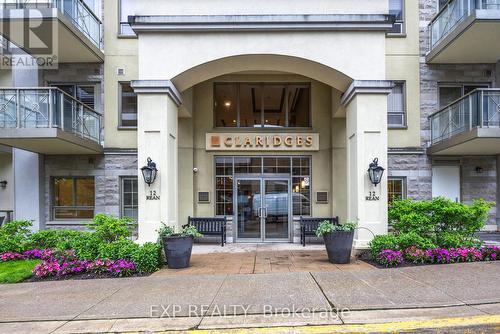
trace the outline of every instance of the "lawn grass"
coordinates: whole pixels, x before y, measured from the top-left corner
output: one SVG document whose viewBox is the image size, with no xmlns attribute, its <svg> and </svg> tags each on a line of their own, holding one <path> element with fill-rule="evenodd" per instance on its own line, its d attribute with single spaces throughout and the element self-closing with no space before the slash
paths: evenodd
<svg viewBox="0 0 500 334">
<path fill-rule="evenodd" d="M 21 261 L 11 261 L 0 263 L 0 284 L 11 283 L 16 283 L 21 282 L 26 279 L 32 276 L 32 271 L 37 264 L 42 262 L 39 260 L 23 260 Z"/>
</svg>

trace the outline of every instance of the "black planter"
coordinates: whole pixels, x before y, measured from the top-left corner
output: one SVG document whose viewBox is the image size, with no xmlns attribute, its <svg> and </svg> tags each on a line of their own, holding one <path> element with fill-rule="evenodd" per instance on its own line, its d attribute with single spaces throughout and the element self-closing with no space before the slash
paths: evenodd
<svg viewBox="0 0 500 334">
<path fill-rule="evenodd" d="M 333 231 L 335 232 L 328 233 L 323 236 L 326 248 L 328 254 L 329 262 L 337 264 L 345 264 L 350 262 L 351 253 L 354 235 L 354 231 Z"/>
<path fill-rule="evenodd" d="M 163 242 L 164 250 L 168 267 L 172 269 L 178 269 L 185 268 L 189 267 L 190 259 L 191 256 L 194 238 L 189 236 L 172 236 L 170 237 L 164 237 Z"/>
</svg>

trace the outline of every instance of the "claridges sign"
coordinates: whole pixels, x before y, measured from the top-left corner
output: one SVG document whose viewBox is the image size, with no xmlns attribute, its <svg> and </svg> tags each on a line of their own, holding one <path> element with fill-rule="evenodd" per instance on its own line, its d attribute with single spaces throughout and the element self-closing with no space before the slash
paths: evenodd
<svg viewBox="0 0 500 334">
<path fill-rule="evenodd" d="M 206 150 L 209 151 L 319 151 L 319 134 L 315 133 L 241 133 L 206 133 Z"/>
</svg>

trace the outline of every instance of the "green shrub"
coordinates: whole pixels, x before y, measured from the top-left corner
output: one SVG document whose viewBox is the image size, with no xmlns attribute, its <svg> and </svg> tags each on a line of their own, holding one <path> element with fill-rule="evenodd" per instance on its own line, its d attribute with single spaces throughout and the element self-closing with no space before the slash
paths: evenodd
<svg viewBox="0 0 500 334">
<path fill-rule="evenodd" d="M 74 239 L 84 232 L 79 231 L 66 229 L 52 229 L 48 230 L 41 230 L 35 233 L 31 234 L 27 242 L 27 247 L 31 249 L 42 249 L 57 248 L 63 250 L 72 248 L 72 243 Z"/>
<path fill-rule="evenodd" d="M 373 258 L 376 259 L 378 255 L 381 251 L 385 249 L 398 250 L 399 247 L 397 238 L 393 235 L 378 235 L 371 241 L 369 245 L 370 247 L 370 251 Z"/>
<path fill-rule="evenodd" d="M 91 224 L 87 225 L 89 229 L 93 230 L 97 237 L 106 242 L 112 242 L 120 239 L 129 237 L 131 234 L 131 229 L 133 225 L 131 219 L 127 218 L 117 218 L 110 215 L 102 214 L 97 214 L 94 218 Z"/>
<path fill-rule="evenodd" d="M 438 234 L 437 243 L 441 248 L 448 248 L 471 247 L 478 247 L 482 245 L 482 242 L 478 239 L 473 237 L 463 236 L 456 233 L 452 233 L 447 232 Z"/>
<path fill-rule="evenodd" d="M 494 203 L 489 203 L 483 200 L 477 200 L 471 205 L 456 202 L 443 198 L 437 198 L 427 201 L 416 201 L 408 199 L 394 202 L 389 211 L 389 221 L 398 233 L 407 233 L 414 232 L 423 237 L 433 237 L 441 233 L 456 233 L 463 236 L 470 236 L 481 229 L 485 224 L 488 214 Z"/>
<path fill-rule="evenodd" d="M 98 258 L 100 246 L 104 243 L 95 233 L 88 232 L 84 232 L 76 236 L 70 243 L 71 248 L 75 250 L 75 254 L 79 259 L 84 260 L 94 260 Z"/>
<path fill-rule="evenodd" d="M 109 243 L 104 243 L 100 244 L 98 254 L 98 258 L 105 259 L 109 259 L 114 260 L 123 259 L 131 261 L 133 258 L 134 253 L 138 250 L 140 246 L 132 241 L 128 239 L 122 239 Z"/>
<path fill-rule="evenodd" d="M 137 265 L 137 270 L 141 273 L 149 273 L 154 272 L 161 268 L 163 261 L 161 253 L 161 247 L 159 243 L 146 243 L 139 247 L 133 255 L 132 261 Z"/>
<path fill-rule="evenodd" d="M 30 226 L 32 226 L 32 222 L 24 220 L 20 221 L 14 221 L 4 224 L 0 229 L 0 253 L 9 252 L 20 252 L 25 251 L 27 246 L 26 243 L 31 234 Z"/>
<path fill-rule="evenodd" d="M 410 232 L 408 233 L 401 233 L 400 235 L 396 236 L 399 249 L 404 250 L 410 247 L 414 246 L 420 249 L 424 249 L 435 248 L 436 245 L 433 239 L 421 236 L 415 232 Z"/>
</svg>

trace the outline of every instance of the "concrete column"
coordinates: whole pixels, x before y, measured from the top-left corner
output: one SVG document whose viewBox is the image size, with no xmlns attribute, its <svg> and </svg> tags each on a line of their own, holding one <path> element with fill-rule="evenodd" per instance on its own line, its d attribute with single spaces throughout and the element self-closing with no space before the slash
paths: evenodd
<svg viewBox="0 0 500 334">
<path fill-rule="evenodd" d="M 142 243 L 157 240 L 157 229 L 164 223 L 179 230 L 181 223 L 178 218 L 178 109 L 182 101 L 180 95 L 171 82 L 167 80 L 163 81 L 138 80 L 132 82 L 132 86 L 138 95 L 138 170 L 139 177 L 138 242 Z M 156 163 L 158 171 L 156 180 L 150 187 L 145 183 L 140 170 L 147 162 L 148 156 Z"/>
<path fill-rule="evenodd" d="M 354 244 L 355 248 L 366 248 L 373 235 L 386 234 L 388 230 L 387 215 L 387 170 L 384 174 L 382 182 L 375 187 L 371 182 L 367 172 L 369 165 L 375 157 L 379 159 L 379 165 L 387 169 L 387 152 L 388 148 L 387 129 L 387 96 L 393 83 L 386 81 L 355 81 L 343 96 L 342 101 L 346 108 L 347 168 L 347 215 L 350 220 L 358 220 L 359 228 L 356 233 Z"/>
<path fill-rule="evenodd" d="M 32 230 L 37 231 L 45 227 L 44 205 L 43 168 L 43 156 L 38 154 L 14 148 L 13 153 L 14 195 L 14 220 L 28 220 L 33 222 Z"/>
</svg>

